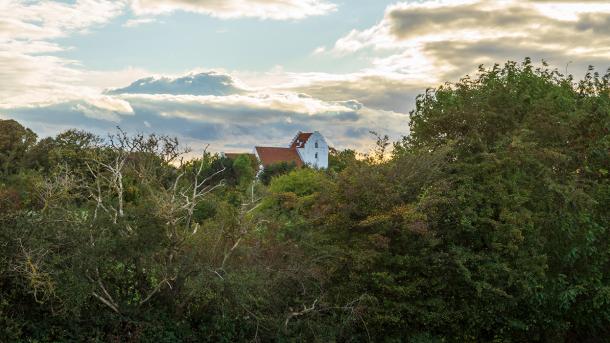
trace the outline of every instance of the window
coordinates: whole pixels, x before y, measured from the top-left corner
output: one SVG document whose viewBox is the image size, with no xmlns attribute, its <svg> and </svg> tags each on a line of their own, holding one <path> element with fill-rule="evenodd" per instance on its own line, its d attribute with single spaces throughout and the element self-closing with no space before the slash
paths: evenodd
<svg viewBox="0 0 610 343">
<path fill-rule="evenodd" d="M 316 140 L 315 144 L 315 148 L 318 148 L 318 143 Z"/>
<path fill-rule="evenodd" d="M 318 159 L 318 153 L 315 153 L 315 158 Z"/>
</svg>

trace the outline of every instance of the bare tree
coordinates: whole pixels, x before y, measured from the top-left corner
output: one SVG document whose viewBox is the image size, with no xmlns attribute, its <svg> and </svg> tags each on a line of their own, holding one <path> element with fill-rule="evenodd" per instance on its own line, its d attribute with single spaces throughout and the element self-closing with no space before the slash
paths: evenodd
<svg viewBox="0 0 610 343">
<path fill-rule="evenodd" d="M 96 222 L 101 212 L 109 215 L 112 223 L 128 235 L 134 230 L 128 220 L 120 220 L 126 216 L 125 199 L 125 175 L 135 176 L 140 184 L 151 186 L 149 195 L 153 202 L 152 214 L 164 222 L 170 245 L 164 252 L 165 256 L 156 256 L 160 262 L 159 275 L 155 275 L 155 284 L 148 289 L 142 289 L 142 299 L 137 305 L 144 305 L 165 287 L 172 288 L 172 283 L 178 279 L 179 275 L 176 259 L 181 252 L 187 238 L 197 232 L 199 224 L 192 220 L 196 207 L 207 195 L 224 185 L 224 180 L 218 180 L 225 167 L 210 173 L 208 169 L 210 160 L 206 148 L 200 160 L 186 162 L 181 157 L 189 150 L 180 148 L 175 138 L 154 135 L 146 136 L 139 134 L 131 137 L 119 129 L 117 134 L 109 136 L 107 142 L 100 145 L 91 159 L 85 162 L 91 179 L 86 186 L 89 190 L 89 196 L 93 201 L 94 208 L 90 230 L 90 243 L 93 247 L 96 243 Z M 105 285 L 98 267 L 94 273 L 87 276 L 95 286 L 94 297 L 118 314 L 121 310 L 119 304 Z"/>
<path fill-rule="evenodd" d="M 42 211 L 44 212 L 50 209 L 57 208 L 61 208 L 64 204 L 71 196 L 71 192 L 75 191 L 81 184 L 81 180 L 64 165 L 62 165 L 50 176 L 43 179 L 37 188 L 39 198 L 42 204 Z"/>
</svg>

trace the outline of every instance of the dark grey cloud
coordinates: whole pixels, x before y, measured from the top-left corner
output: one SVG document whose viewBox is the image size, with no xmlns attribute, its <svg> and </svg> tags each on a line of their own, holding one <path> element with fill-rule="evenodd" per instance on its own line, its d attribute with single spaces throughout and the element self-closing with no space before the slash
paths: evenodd
<svg viewBox="0 0 610 343">
<path fill-rule="evenodd" d="M 610 13 L 594 12 L 573 13 L 575 20 L 558 19 L 551 13 L 545 13 L 534 9 L 529 1 L 509 2 L 504 6 L 489 6 L 495 2 L 483 2 L 461 5 L 430 7 L 411 6 L 405 7 L 396 6 L 386 14 L 385 20 L 389 27 L 389 32 L 400 40 L 409 39 L 422 35 L 467 30 L 480 34 L 485 40 L 492 32 L 497 31 L 495 35 L 499 40 L 517 33 L 525 33 L 519 36 L 523 42 L 551 44 L 550 43 L 564 44 L 568 47 L 587 46 L 598 45 L 610 42 Z M 452 37 L 452 40 L 470 41 L 477 40 L 477 37 Z M 595 5 L 595 1 L 583 5 Z M 564 3 L 574 3 L 565 0 Z"/>
<path fill-rule="evenodd" d="M 575 29 L 582 31 L 591 31 L 594 33 L 602 35 L 610 35 L 610 15 L 606 15 L 594 14 L 587 13 L 579 16 L 579 19 L 575 25 Z"/>
<path fill-rule="evenodd" d="M 361 127 L 357 128 L 349 128 L 345 130 L 345 135 L 352 138 L 363 138 L 371 135 L 371 130 L 367 128 L 364 128 Z"/>
<path fill-rule="evenodd" d="M 585 58 L 578 58 L 567 51 L 558 51 L 547 49 L 543 46 L 537 48 L 523 44 L 519 39 L 503 39 L 502 41 L 492 40 L 485 40 L 471 43 L 457 42 L 436 42 L 426 44 L 425 49 L 426 53 L 436 60 L 443 61 L 449 65 L 461 66 L 443 74 L 443 79 L 450 81 L 455 81 L 467 74 L 474 74 L 480 64 L 490 66 L 496 63 L 503 63 L 509 60 L 518 62 L 523 61 L 526 56 L 538 63 L 544 61 L 553 66 L 561 73 L 574 75 L 578 78 L 584 75 L 589 66 L 594 66 L 599 72 L 605 72 L 610 66 L 610 59 L 596 56 Z"/>
<path fill-rule="evenodd" d="M 328 101 L 340 101 L 349 102 L 353 99 L 357 99 L 357 103 L 367 107 L 402 113 L 407 113 L 413 108 L 415 97 L 426 89 L 420 84 L 415 84 L 405 80 L 393 79 L 379 75 L 367 75 L 341 80 L 326 80 L 314 81 L 296 89 L 317 98 Z"/>
<path fill-rule="evenodd" d="M 526 8 L 516 7 L 507 7 L 500 10 L 489 10 L 481 8 L 480 4 L 467 4 L 469 5 L 447 6 L 431 8 L 421 7 L 411 7 L 405 8 L 397 7 L 386 15 L 390 25 L 390 32 L 401 39 L 452 29 L 461 29 L 469 27 L 485 27 L 490 28 L 530 24 L 534 20 L 538 20 L 546 18 Z"/>
</svg>

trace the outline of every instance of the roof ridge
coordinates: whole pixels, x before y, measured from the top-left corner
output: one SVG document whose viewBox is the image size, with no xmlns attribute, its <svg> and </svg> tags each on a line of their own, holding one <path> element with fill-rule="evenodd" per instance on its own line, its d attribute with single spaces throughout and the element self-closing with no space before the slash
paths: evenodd
<svg viewBox="0 0 610 343">
<path fill-rule="evenodd" d="M 290 146 L 292 148 L 302 148 L 306 144 L 309 139 L 315 132 L 305 132 L 299 131 L 299 132 L 295 137 L 291 143 Z"/>
<path fill-rule="evenodd" d="M 299 130 L 297 133 L 292 139 L 289 145 L 289 147 L 291 147 L 302 132 L 302 131 Z"/>
<path fill-rule="evenodd" d="M 301 157 L 298 153 L 296 149 L 289 148 L 285 147 L 255 147 L 255 150 L 262 164 L 265 166 L 276 163 L 285 162 L 293 162 L 299 166 L 303 166 L 303 162 Z"/>
<path fill-rule="evenodd" d="M 265 148 L 282 149 L 287 149 L 292 150 L 292 148 L 290 147 L 285 147 L 269 146 L 255 146 L 255 148 Z"/>
</svg>

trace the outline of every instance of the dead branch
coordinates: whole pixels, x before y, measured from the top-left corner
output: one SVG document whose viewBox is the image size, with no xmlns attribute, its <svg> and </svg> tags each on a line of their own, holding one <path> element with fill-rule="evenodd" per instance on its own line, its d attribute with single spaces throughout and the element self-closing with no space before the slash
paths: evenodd
<svg viewBox="0 0 610 343">
<path fill-rule="evenodd" d="M 174 277 L 170 278 L 165 277 L 161 282 L 159 282 L 157 286 L 141 301 L 140 300 L 139 306 L 141 306 L 150 300 L 152 297 L 154 295 L 161 290 L 161 286 L 166 283 L 171 290 L 173 288 L 172 287 L 169 281 L 175 281 L 177 277 L 175 275 Z"/>
<path fill-rule="evenodd" d="M 301 311 L 292 311 L 292 309 L 290 309 L 292 312 L 288 314 L 284 324 L 284 329 L 287 333 L 289 321 L 293 318 L 305 315 L 315 310 L 316 308 L 316 303 L 317 303 L 319 299 L 315 299 L 310 308 L 305 305 L 303 305 L 303 310 Z"/>
<path fill-rule="evenodd" d="M 95 292 L 91 292 L 93 296 L 104 304 L 111 308 L 112 310 L 118 314 L 120 314 L 120 312 L 116 306 L 115 306 L 107 300 L 102 297 L 96 293 Z"/>
</svg>

